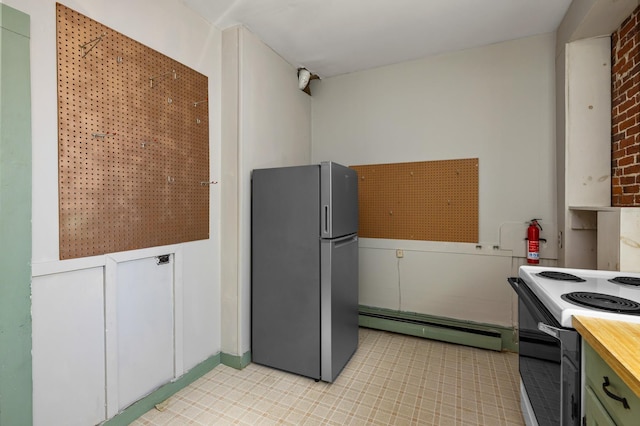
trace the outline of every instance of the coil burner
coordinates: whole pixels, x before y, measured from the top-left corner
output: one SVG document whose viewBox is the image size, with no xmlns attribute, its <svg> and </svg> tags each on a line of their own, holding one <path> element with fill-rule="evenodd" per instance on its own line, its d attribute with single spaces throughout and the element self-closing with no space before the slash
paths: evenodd
<svg viewBox="0 0 640 426">
<path fill-rule="evenodd" d="M 537 275 L 545 278 L 562 281 L 584 282 L 585 280 L 575 275 L 563 272 L 555 271 L 543 271 L 537 274 Z"/>
<path fill-rule="evenodd" d="M 609 280 L 607 281 L 617 284 L 627 285 L 634 286 L 640 286 L 640 278 L 636 277 L 620 276 L 621 277 L 616 277 Z"/>
<path fill-rule="evenodd" d="M 610 312 L 634 315 L 640 315 L 640 303 L 627 299 L 621 298 L 616 296 L 598 293 L 586 292 L 574 292 L 570 293 L 562 294 L 561 298 L 566 301 L 577 305 Z"/>
</svg>

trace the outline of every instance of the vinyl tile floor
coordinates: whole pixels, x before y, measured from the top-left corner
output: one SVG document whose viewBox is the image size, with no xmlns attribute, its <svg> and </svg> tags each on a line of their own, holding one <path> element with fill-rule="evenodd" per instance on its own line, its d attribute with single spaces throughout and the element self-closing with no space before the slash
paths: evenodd
<svg viewBox="0 0 640 426">
<path fill-rule="evenodd" d="M 376 330 L 360 328 L 358 350 L 333 384 L 321 382 L 252 363 L 240 371 L 221 364 L 164 402 L 162 410 L 152 409 L 135 421 L 133 425 L 374 425 L 524 425 L 519 403 L 518 359 L 516 354 L 491 351 Z"/>
</svg>

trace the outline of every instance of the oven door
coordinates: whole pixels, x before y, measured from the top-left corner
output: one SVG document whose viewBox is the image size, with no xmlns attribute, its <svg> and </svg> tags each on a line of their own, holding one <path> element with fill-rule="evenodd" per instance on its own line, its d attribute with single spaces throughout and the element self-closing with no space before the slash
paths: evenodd
<svg viewBox="0 0 640 426">
<path fill-rule="evenodd" d="M 523 392 L 522 396 L 523 414 L 528 425 L 553 426 L 580 426 L 580 349 L 579 335 L 575 330 L 562 328 L 556 320 L 522 280 L 518 278 L 508 278 L 509 283 L 518 294 L 518 309 L 519 367 Z M 525 411 L 532 410 L 532 414 Z"/>
</svg>

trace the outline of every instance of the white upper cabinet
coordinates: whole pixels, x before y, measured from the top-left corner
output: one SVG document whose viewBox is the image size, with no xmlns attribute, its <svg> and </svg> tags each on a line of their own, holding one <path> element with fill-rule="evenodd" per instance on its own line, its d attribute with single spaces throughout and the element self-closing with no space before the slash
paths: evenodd
<svg viewBox="0 0 640 426">
<path fill-rule="evenodd" d="M 566 51 L 566 124 L 565 168 L 566 200 L 568 206 L 609 206 L 611 202 L 611 56 L 610 37 L 606 36 L 576 41 L 568 44 Z"/>
</svg>

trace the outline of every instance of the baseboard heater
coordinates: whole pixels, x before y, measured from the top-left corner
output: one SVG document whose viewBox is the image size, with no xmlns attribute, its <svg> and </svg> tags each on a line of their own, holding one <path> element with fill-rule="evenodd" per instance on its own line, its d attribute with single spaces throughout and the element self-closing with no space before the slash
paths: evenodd
<svg viewBox="0 0 640 426">
<path fill-rule="evenodd" d="M 460 325 L 439 323 L 432 321 L 424 320 L 416 318 L 406 318 L 394 315 L 379 313 L 360 311 L 359 316 L 359 322 L 360 326 L 370 328 L 394 332 L 442 341 L 498 351 L 502 351 L 502 336 L 500 332 L 487 329 L 480 329 L 465 327 L 461 322 Z"/>
</svg>

